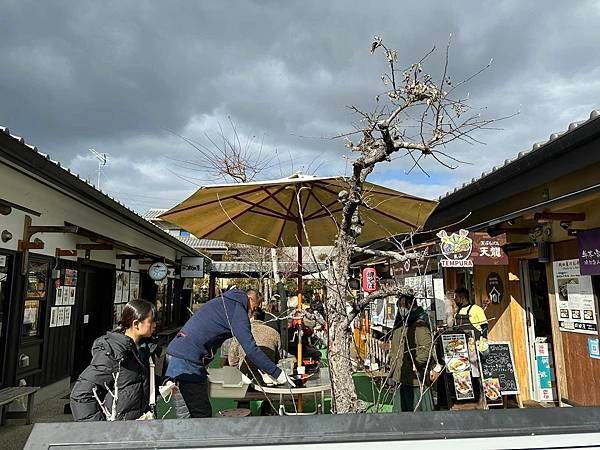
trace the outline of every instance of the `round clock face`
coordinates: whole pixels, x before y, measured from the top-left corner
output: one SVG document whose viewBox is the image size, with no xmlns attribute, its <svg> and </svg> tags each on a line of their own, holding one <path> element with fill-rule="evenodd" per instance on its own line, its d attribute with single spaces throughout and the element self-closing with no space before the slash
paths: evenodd
<svg viewBox="0 0 600 450">
<path fill-rule="evenodd" d="M 168 273 L 168 269 L 165 264 L 160 262 L 156 262 L 149 267 L 148 272 L 149 277 L 153 280 L 158 281 L 162 280 L 166 277 Z"/>
</svg>

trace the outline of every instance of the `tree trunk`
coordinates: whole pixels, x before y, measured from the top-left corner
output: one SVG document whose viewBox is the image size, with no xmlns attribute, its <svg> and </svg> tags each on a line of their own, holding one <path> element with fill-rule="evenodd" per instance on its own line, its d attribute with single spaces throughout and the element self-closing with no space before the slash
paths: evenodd
<svg viewBox="0 0 600 450">
<path fill-rule="evenodd" d="M 354 413 L 358 411 L 356 394 L 352 376 L 351 352 L 352 334 L 347 313 L 347 302 L 349 265 L 353 246 L 352 238 L 340 232 L 332 258 L 332 262 L 329 273 L 327 289 L 328 293 L 325 303 L 328 331 L 328 356 L 332 390 L 332 411 L 336 413 Z"/>
</svg>

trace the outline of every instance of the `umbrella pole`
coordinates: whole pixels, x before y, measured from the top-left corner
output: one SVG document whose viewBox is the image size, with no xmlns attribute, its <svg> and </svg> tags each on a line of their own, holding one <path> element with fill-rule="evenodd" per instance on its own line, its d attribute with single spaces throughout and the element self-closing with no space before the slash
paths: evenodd
<svg viewBox="0 0 600 450">
<path fill-rule="evenodd" d="M 302 347 L 302 333 L 303 329 L 302 312 L 303 268 L 302 269 L 303 257 L 303 232 L 301 219 L 299 218 L 297 222 L 298 248 L 298 255 L 297 259 L 298 265 L 298 309 L 300 312 L 300 318 L 298 322 L 298 335 L 297 358 L 297 366 L 299 367 L 303 365 Z M 299 395 L 298 400 L 298 412 L 303 412 L 303 404 L 302 395 Z"/>
</svg>

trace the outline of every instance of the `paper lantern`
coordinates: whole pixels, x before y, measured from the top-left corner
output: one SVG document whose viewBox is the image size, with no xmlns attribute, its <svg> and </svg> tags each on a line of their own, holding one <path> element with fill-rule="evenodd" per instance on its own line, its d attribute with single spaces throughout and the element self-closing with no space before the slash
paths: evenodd
<svg viewBox="0 0 600 450">
<path fill-rule="evenodd" d="M 362 286 L 364 292 L 373 292 L 377 290 L 377 274 L 375 268 L 364 268 L 362 274 Z"/>
</svg>

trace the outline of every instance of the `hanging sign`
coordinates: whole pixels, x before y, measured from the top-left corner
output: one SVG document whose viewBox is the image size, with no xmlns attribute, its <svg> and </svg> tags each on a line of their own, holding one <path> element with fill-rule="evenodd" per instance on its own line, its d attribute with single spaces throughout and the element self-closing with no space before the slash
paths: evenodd
<svg viewBox="0 0 600 450">
<path fill-rule="evenodd" d="M 204 278 L 204 257 L 181 257 L 181 278 Z"/>
<path fill-rule="evenodd" d="M 591 276 L 580 274 L 579 259 L 571 259 L 573 260 L 554 261 L 553 266 L 557 310 L 559 319 L 559 327 L 561 331 L 573 332 L 594 335 L 598 333 L 596 318 L 596 309 Z"/>
<path fill-rule="evenodd" d="M 489 302 L 493 304 L 500 304 L 503 298 L 504 293 L 504 289 L 503 285 L 502 278 L 499 274 L 495 272 L 491 272 L 488 276 L 486 280 L 486 292 L 488 296 Z"/>
<path fill-rule="evenodd" d="M 506 235 L 504 234 L 494 237 L 489 236 L 487 233 L 475 233 L 472 235 L 473 243 L 473 249 L 471 255 L 471 259 L 474 265 L 508 265 L 508 257 L 502 248 L 506 243 Z"/>
<path fill-rule="evenodd" d="M 449 236 L 445 230 L 440 231 L 437 235 L 441 240 L 441 250 L 443 257 L 441 261 L 442 267 L 473 267 L 473 261 L 470 259 L 473 248 L 473 241 L 469 236 L 469 231 L 462 229 L 457 233 L 453 233 Z"/>
<path fill-rule="evenodd" d="M 592 230 L 578 231 L 577 236 L 579 247 L 579 255 L 580 271 L 581 275 L 600 275 L 600 229 L 594 229 Z"/>
<path fill-rule="evenodd" d="M 377 290 L 377 278 L 376 269 L 367 267 L 363 269 L 362 276 L 362 283 L 363 291 L 368 292 L 373 292 Z"/>
</svg>

